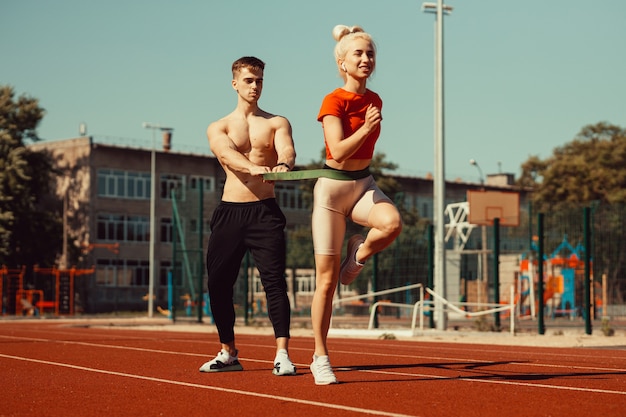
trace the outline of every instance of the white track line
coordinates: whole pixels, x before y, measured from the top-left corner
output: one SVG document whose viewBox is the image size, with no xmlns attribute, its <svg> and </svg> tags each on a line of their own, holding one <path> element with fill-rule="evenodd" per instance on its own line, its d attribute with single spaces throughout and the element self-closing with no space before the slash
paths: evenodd
<svg viewBox="0 0 626 417">
<path fill-rule="evenodd" d="M 355 412 L 363 414 L 392 417 L 418 417 L 420 416 L 387 412 L 379 410 L 374 410 L 362 408 L 305 400 L 288 397 L 245 391 L 241 390 L 210 386 L 152 377 L 111 371 L 68 364 L 41 360 L 10 355 L 0 354 L 0 357 L 16 360 L 36 363 L 73 369 L 77 370 L 109 375 L 169 384 L 173 385 L 217 391 L 253 397 L 257 397 L 280 401 L 333 409 Z"/>
<path fill-rule="evenodd" d="M 511 360 L 508 364 L 530 367 L 546 367 L 576 369 L 590 371 L 602 371 L 621 372 L 626 373 L 626 369 L 622 368 L 611 368 L 570 365 L 559 365 L 535 363 L 528 363 L 521 360 Z M 411 355 L 393 354 L 394 359 L 395 358 L 420 359 L 450 361 L 462 363 L 472 362 L 471 363 L 490 365 L 494 361 L 463 358 L 457 356 L 453 357 L 426 355 Z M 333 353 L 349 354 L 353 356 L 357 355 L 389 357 L 389 353 L 379 353 L 363 352 L 363 353 L 352 350 L 348 351 L 343 351 L 334 349 Z M 265 345 L 251 344 L 246 344 L 242 343 L 241 346 L 262 347 L 266 347 Z M 290 347 L 290 351 L 295 349 Z M 480 351 L 481 353 L 485 353 L 485 351 Z M 527 351 L 524 355 L 528 355 Z M 568 357 L 570 355 L 562 355 Z M 499 352 L 502 353 L 509 353 L 507 352 Z"/>
<path fill-rule="evenodd" d="M 588 350 L 599 350 L 603 352 L 602 358 L 611 359 L 623 360 L 625 357 L 623 353 L 626 350 L 622 347 L 612 349 L 605 346 L 586 346 L 582 347 L 578 346 L 529 346 L 525 347 L 512 345 L 489 345 L 488 340 L 479 348 L 475 346 L 479 343 L 467 343 L 462 340 L 450 341 L 443 340 L 435 342 L 429 341 L 421 341 L 417 338 L 409 342 L 423 343 L 418 348 L 441 351 L 450 350 L 457 352 L 462 349 L 458 345 L 463 345 L 463 351 L 471 352 L 528 355 L 528 350 L 519 350 L 524 348 L 537 349 L 542 349 L 540 353 L 543 357 L 553 356 L 559 358 L 567 357 L 572 358 L 588 358 L 589 354 Z M 354 342 L 351 340 L 346 342 L 333 340 L 334 345 L 346 344 L 353 346 Z M 396 346 L 404 349 L 405 345 L 397 344 L 388 344 L 390 348 Z M 610 355 L 615 351 L 619 351 L 622 355 Z M 566 354 L 562 352 L 563 348 L 569 350 Z M 572 353 L 571 349 L 576 349 L 578 353 Z M 431 344 L 439 343 L 435 346 L 428 346 Z M 556 352 L 551 352 L 547 350 L 559 350 Z M 364 339 L 354 339 L 358 341 Z"/>
<path fill-rule="evenodd" d="M 381 374 L 389 374 L 407 376 L 413 377 L 417 376 L 425 378 L 438 379 L 446 379 L 450 380 L 453 379 L 458 381 L 473 382 L 507 385 L 520 386 L 535 388 L 541 388 L 572 391 L 609 394 L 626 395 L 626 391 L 619 391 L 573 387 L 559 386 L 543 384 L 537 384 L 506 381 L 500 381 L 480 379 L 468 378 L 463 377 L 453 378 L 445 376 L 439 376 L 427 374 L 418 374 L 398 372 L 381 371 L 371 370 L 361 370 L 361 372 Z"/>
<path fill-rule="evenodd" d="M 8 336 L 0 335 L 0 338 L 19 340 L 36 341 L 69 344 L 73 344 L 82 346 L 95 347 L 165 354 L 203 357 L 207 355 L 202 354 L 174 351 L 133 347 L 86 342 L 70 341 L 62 341 L 51 339 L 34 338 L 14 336 Z M 622 395 L 626 395 L 626 391 L 619 391 L 584 388 L 542 384 L 536 384 L 507 381 L 499 381 L 459 377 L 454 379 L 461 381 L 486 383 L 533 387 L 561 390 L 565 390 L 598 393 L 605 393 Z M 542 367 L 557 368 L 578 369 L 590 371 L 625 372 L 626 374 L 626 369 L 604 368 L 575 366 L 536 364 L 512 361 L 511 364 L 529 367 Z M 409 359 L 422 359 L 480 363 L 490 364 L 490 361 L 459 358 L 440 357 L 416 355 L 394 355 L 394 357 L 403 357 Z M 426 374 L 418 374 L 389 371 L 357 370 L 363 372 L 391 375 L 413 376 L 423 378 L 446 379 L 451 379 L 451 377 Z M 265 363 L 270 361 L 251 359 L 243 357 L 240 359 L 254 362 Z M 367 353 L 368 356 L 388 356 L 388 354 Z M 354 351 L 341 351 L 337 353 L 344 353 L 354 355 Z M 250 346 L 262 346 L 260 345 L 250 344 Z M 299 366 L 304 366 L 301 364 L 295 364 Z M 39 360 L 32 359 L 34 362 Z M 74 365 L 66 365 L 72 367 Z M 344 369 L 340 367 L 336 369 Z"/>
</svg>

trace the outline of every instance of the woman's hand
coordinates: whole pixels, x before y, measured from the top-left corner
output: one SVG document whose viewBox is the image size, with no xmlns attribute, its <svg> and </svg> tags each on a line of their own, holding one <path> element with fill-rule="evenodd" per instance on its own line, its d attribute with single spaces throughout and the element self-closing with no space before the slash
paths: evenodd
<svg viewBox="0 0 626 417">
<path fill-rule="evenodd" d="M 370 104 L 367 109 L 365 115 L 363 128 L 367 131 L 368 134 L 375 130 L 380 124 L 382 120 L 382 115 L 380 109 L 374 105 Z"/>
</svg>

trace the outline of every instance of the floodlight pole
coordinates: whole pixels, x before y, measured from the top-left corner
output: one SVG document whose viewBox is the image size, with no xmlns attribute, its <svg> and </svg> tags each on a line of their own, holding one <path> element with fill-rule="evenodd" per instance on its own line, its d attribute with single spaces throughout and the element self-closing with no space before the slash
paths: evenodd
<svg viewBox="0 0 626 417">
<path fill-rule="evenodd" d="M 434 154 L 435 158 L 435 173 L 433 182 L 434 208 L 433 218 L 434 222 L 434 284 L 435 290 L 442 298 L 446 299 L 446 287 L 445 266 L 446 262 L 445 249 L 445 217 L 444 213 L 445 205 L 445 174 L 444 155 L 445 151 L 444 142 L 443 67 L 443 19 L 444 11 L 449 14 L 453 7 L 443 6 L 443 0 L 439 0 L 435 3 L 423 3 L 422 8 L 424 12 L 436 13 L 435 28 L 435 139 Z M 436 329 L 443 330 L 447 329 L 446 316 L 443 304 L 440 300 L 435 299 L 435 311 Z"/>
<path fill-rule="evenodd" d="M 155 130 L 170 132 L 174 129 L 155 124 L 144 122 L 142 127 L 153 130 L 152 131 L 151 164 L 151 179 L 150 202 L 150 231 L 149 254 L 149 275 L 148 310 L 148 317 L 152 319 L 154 311 L 154 297 L 155 275 L 155 258 L 156 210 L 156 194 L 157 190 L 156 181 L 156 169 Z"/>
</svg>

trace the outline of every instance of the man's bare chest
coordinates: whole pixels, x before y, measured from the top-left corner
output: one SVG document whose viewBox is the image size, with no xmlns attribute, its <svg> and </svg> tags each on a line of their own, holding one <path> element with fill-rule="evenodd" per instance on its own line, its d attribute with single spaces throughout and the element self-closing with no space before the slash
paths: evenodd
<svg viewBox="0 0 626 417">
<path fill-rule="evenodd" d="M 250 123 L 238 123 L 232 126 L 229 130 L 229 135 L 234 144 L 239 152 L 246 153 L 257 151 L 263 152 L 267 150 L 273 149 L 274 137 L 274 131 L 268 123 L 259 123 L 252 122 Z"/>
</svg>

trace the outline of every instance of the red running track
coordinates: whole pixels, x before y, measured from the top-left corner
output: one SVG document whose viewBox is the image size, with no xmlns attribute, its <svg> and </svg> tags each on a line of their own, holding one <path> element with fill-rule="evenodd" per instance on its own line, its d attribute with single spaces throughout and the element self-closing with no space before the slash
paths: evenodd
<svg viewBox="0 0 626 417">
<path fill-rule="evenodd" d="M 626 349 L 546 348 L 407 341 L 330 338 L 331 360 L 341 384 L 317 387 L 308 368 L 314 341 L 309 337 L 292 337 L 289 353 L 299 369 L 297 377 L 277 377 L 271 373 L 275 348 L 272 336 L 237 335 L 240 358 L 245 370 L 241 372 L 207 374 L 198 372 L 198 367 L 218 351 L 217 336 L 207 327 L 206 333 L 91 327 L 79 322 L 68 323 L 11 321 L 0 323 L 0 416 L 74 416 L 163 416 L 184 417 L 207 416 L 269 416 L 273 417 L 344 416 L 482 416 L 559 416 L 574 417 L 583 416 L 622 417 L 626 415 Z"/>
</svg>

